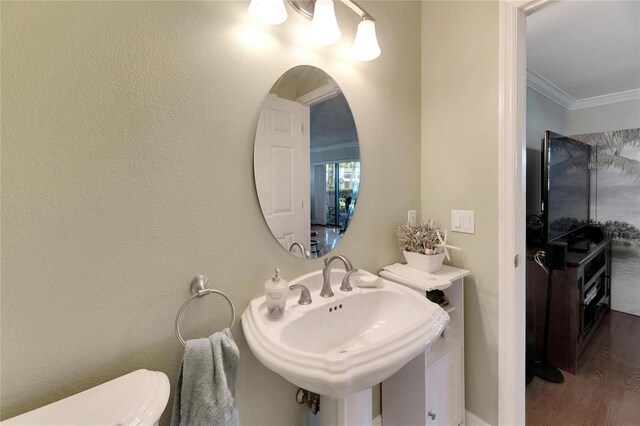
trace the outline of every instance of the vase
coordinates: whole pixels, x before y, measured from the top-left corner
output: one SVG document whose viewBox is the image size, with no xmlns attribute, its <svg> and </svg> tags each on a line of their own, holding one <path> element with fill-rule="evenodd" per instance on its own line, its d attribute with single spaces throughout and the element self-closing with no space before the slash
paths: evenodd
<svg viewBox="0 0 640 426">
<path fill-rule="evenodd" d="M 409 266 L 419 270 L 426 272 L 431 273 L 438 271 L 441 267 L 445 257 L 445 252 L 433 255 L 429 255 L 404 251 L 403 252 L 408 265 Z"/>
</svg>

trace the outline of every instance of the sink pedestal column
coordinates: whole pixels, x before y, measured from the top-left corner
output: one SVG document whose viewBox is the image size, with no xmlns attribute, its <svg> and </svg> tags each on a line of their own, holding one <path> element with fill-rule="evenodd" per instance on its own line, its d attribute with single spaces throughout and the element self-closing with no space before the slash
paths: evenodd
<svg viewBox="0 0 640 426">
<path fill-rule="evenodd" d="M 327 396 L 321 395 L 320 404 L 320 426 L 372 426 L 372 388 L 368 389 L 350 394 L 343 398 L 331 398 Z"/>
</svg>

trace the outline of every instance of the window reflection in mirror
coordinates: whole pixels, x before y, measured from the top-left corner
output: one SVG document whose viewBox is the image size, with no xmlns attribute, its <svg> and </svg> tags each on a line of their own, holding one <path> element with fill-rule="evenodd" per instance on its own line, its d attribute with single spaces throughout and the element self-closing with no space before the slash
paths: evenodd
<svg viewBox="0 0 640 426">
<path fill-rule="evenodd" d="M 358 138 L 354 120 L 346 98 L 335 81 L 322 70 L 309 66 L 299 66 L 289 70 L 275 83 L 266 98 L 257 127 L 254 151 L 254 171 L 259 202 L 266 222 L 273 235 L 284 249 L 299 257 L 304 257 L 305 252 L 312 258 L 324 256 L 338 245 L 352 220 L 358 197 L 360 182 L 360 159 Z"/>
</svg>

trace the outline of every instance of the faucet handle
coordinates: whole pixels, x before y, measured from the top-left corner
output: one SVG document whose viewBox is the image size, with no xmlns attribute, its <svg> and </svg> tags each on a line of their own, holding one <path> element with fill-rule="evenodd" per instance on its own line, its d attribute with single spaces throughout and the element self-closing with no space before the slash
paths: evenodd
<svg viewBox="0 0 640 426">
<path fill-rule="evenodd" d="M 306 286 L 299 284 L 289 285 L 289 289 L 292 290 L 300 289 L 301 291 L 300 297 L 297 303 L 301 305 L 307 305 L 312 303 L 312 301 L 309 290 Z"/>
<path fill-rule="evenodd" d="M 352 291 L 353 289 L 351 285 L 350 280 L 351 275 L 358 272 L 358 269 L 352 269 L 348 271 L 347 272 L 343 278 L 340 290 L 345 292 Z"/>
</svg>

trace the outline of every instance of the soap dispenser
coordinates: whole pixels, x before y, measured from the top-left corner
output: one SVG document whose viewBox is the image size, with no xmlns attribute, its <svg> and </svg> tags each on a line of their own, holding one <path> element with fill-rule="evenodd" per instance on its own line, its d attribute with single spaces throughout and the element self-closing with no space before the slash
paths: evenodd
<svg viewBox="0 0 640 426">
<path fill-rule="evenodd" d="M 283 316 L 288 292 L 288 282 L 280 277 L 280 271 L 278 267 L 276 267 L 274 276 L 265 282 L 265 294 L 267 306 L 267 311 L 270 318 L 280 318 Z"/>
</svg>

